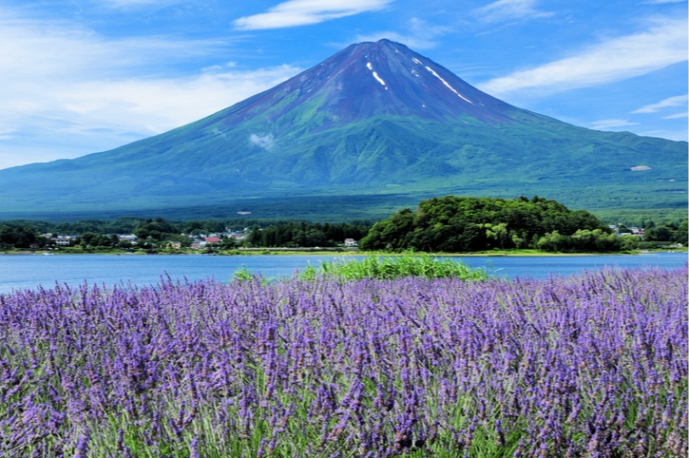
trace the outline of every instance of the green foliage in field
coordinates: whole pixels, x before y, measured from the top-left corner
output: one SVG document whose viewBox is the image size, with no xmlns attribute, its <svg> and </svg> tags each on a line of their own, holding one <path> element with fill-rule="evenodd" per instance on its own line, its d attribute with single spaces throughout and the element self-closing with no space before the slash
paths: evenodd
<svg viewBox="0 0 689 458">
<path fill-rule="evenodd" d="M 299 276 L 304 279 L 313 279 L 319 276 L 334 277 L 349 281 L 355 280 L 372 279 L 388 280 L 406 277 L 439 278 L 448 278 L 452 277 L 470 281 L 482 281 L 488 279 L 488 275 L 484 269 L 473 269 L 460 262 L 447 259 L 443 260 L 433 258 L 425 254 L 410 253 L 400 257 L 380 257 L 371 255 L 361 260 L 349 260 L 327 261 L 322 262 L 318 268 L 310 266 Z"/>
</svg>

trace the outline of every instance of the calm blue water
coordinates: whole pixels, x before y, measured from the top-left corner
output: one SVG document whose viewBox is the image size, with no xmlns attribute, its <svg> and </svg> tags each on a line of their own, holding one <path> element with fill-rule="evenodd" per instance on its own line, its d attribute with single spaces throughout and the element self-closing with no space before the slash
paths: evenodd
<svg viewBox="0 0 689 458">
<path fill-rule="evenodd" d="M 167 274 L 174 279 L 196 280 L 210 278 L 223 282 L 229 281 L 235 271 L 244 267 L 253 273 L 260 273 L 267 278 L 291 276 L 296 269 L 302 269 L 310 264 L 318 267 L 321 260 L 334 259 L 333 257 L 307 256 L 207 256 L 201 255 L 159 256 L 67 255 L 52 256 L 32 255 L 0 255 L 0 294 L 21 289 L 33 289 L 40 285 L 52 288 L 56 283 L 76 285 L 85 283 L 112 286 L 122 282 L 143 285 L 157 284 L 161 276 Z M 496 275 L 512 278 L 519 277 L 544 278 L 552 274 L 556 276 L 567 276 L 607 266 L 628 267 L 641 267 L 656 266 L 667 269 L 681 268 L 687 261 L 687 253 L 656 253 L 637 255 L 600 256 L 516 257 L 460 257 L 456 258 L 473 267 L 484 267 Z"/>
</svg>

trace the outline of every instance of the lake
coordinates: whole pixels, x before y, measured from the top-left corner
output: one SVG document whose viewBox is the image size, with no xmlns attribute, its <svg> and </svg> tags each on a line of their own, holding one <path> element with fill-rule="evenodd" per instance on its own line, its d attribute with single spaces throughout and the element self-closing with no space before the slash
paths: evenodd
<svg viewBox="0 0 689 458">
<path fill-rule="evenodd" d="M 85 283 L 110 286 L 128 282 L 141 286 L 155 284 L 166 274 L 175 279 L 197 280 L 211 278 L 221 282 L 228 282 L 236 270 L 246 267 L 251 273 L 259 273 L 268 278 L 289 277 L 298 269 L 302 269 L 309 265 L 318 266 L 321 260 L 338 258 L 330 256 L 307 255 L 299 256 L 261 255 L 244 256 L 170 255 L 166 256 L 100 255 L 60 255 L 54 256 L 32 255 L 0 255 L 0 294 L 22 289 L 34 289 L 41 285 L 47 288 L 53 287 L 55 283 L 77 285 Z M 607 266 L 625 267 L 660 267 L 666 269 L 681 268 L 687 261 L 687 253 L 652 253 L 636 255 L 509 257 L 453 257 L 473 267 L 483 267 L 495 275 L 512 278 L 519 277 L 546 278 L 550 275 L 567 276 Z M 347 259 L 357 258 L 350 255 Z"/>
</svg>

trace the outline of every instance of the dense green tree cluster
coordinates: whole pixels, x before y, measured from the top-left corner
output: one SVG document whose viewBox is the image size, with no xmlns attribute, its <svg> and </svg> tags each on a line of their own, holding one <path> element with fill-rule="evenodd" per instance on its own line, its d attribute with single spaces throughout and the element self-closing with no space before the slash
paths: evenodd
<svg viewBox="0 0 689 458">
<path fill-rule="evenodd" d="M 344 242 L 345 238 L 351 238 L 359 240 L 366 235 L 370 227 L 370 223 L 360 222 L 333 224 L 327 223 L 311 223 L 305 222 L 295 223 L 291 222 L 286 224 L 272 225 L 265 228 L 253 227 L 247 238 L 247 242 L 252 246 L 265 247 L 332 247 L 340 245 Z"/>
<path fill-rule="evenodd" d="M 449 196 L 441 198 L 435 198 L 421 202 L 416 212 L 407 208 L 394 214 L 387 220 L 376 223 L 361 243 L 361 248 L 369 250 L 414 250 L 430 252 L 468 252 L 494 249 L 535 248 L 553 251 L 614 251 L 620 249 L 620 244 L 608 227 L 591 214 L 583 210 L 571 211 L 560 203 L 535 196 L 530 200 L 524 197 L 516 199 L 459 197 Z"/>
<path fill-rule="evenodd" d="M 89 232 L 100 234 L 128 234 L 132 232 L 142 220 L 141 218 L 129 217 L 122 217 L 114 220 L 109 220 L 87 219 L 70 222 L 51 223 L 43 222 L 33 222 L 33 226 L 41 232 L 46 232 L 75 235 L 82 234 Z"/>
<path fill-rule="evenodd" d="M 539 249 L 552 252 L 606 252 L 619 251 L 622 247 L 622 240 L 613 233 L 608 233 L 600 229 L 589 230 L 588 229 L 578 230 L 570 236 L 562 235 L 555 231 L 546 234 L 539 239 L 536 246 Z"/>
<path fill-rule="evenodd" d="M 188 222 L 182 226 L 183 228 L 181 232 L 194 235 L 203 234 L 224 232 L 226 227 L 226 223 L 222 221 L 218 220 L 194 220 Z"/>
<path fill-rule="evenodd" d="M 78 242 L 80 246 L 85 247 L 106 247 L 108 248 L 116 246 L 119 242 L 117 235 L 110 235 L 102 234 L 91 232 L 85 232 L 78 238 Z"/>
<path fill-rule="evenodd" d="M 9 245 L 18 248 L 27 248 L 31 245 L 38 242 L 39 238 L 33 228 L 29 226 L 17 225 L 9 226 L 11 225 L 2 225 L 0 228 L 0 245 Z"/>
<path fill-rule="evenodd" d="M 686 246 L 688 242 L 688 223 L 686 219 L 678 225 L 672 223 L 668 223 L 662 226 L 656 226 L 650 227 L 645 230 L 644 241 L 649 242 L 661 241 L 662 242 L 673 242 L 680 243 Z"/>
<path fill-rule="evenodd" d="M 171 236 L 175 236 L 179 234 L 179 229 L 173 225 L 173 224 L 162 218 L 154 218 L 156 220 L 148 219 L 138 224 L 134 231 L 133 231 L 137 238 L 144 240 L 150 238 L 157 241 L 167 240 Z"/>
</svg>

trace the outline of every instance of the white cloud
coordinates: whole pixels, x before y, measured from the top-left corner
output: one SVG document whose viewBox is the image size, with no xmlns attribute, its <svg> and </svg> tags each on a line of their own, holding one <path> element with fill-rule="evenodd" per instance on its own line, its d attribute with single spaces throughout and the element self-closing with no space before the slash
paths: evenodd
<svg viewBox="0 0 689 458">
<path fill-rule="evenodd" d="M 600 130 L 623 127 L 638 125 L 638 123 L 629 121 L 625 119 L 606 119 L 602 120 L 596 121 L 589 123 L 589 125 L 592 129 Z"/>
<path fill-rule="evenodd" d="M 241 30 L 251 30 L 272 29 L 315 24 L 334 19 L 358 14 L 363 12 L 380 10 L 394 0 L 288 0 L 273 7 L 264 13 L 242 17 L 232 22 L 235 28 Z"/>
<path fill-rule="evenodd" d="M 108 149 L 194 121 L 269 88 L 298 73 L 301 69 L 288 66 L 243 71 L 232 64 L 212 66 L 188 76 L 176 76 L 168 61 L 183 62 L 202 56 L 220 54 L 227 44 L 211 41 L 179 41 L 163 38 L 107 40 L 90 31 L 65 22 L 27 20 L 13 16 L 0 7 L 0 100 L 4 101 L 0 114 L 0 168 L 36 161 L 75 157 L 89 153 Z"/>
<path fill-rule="evenodd" d="M 667 18 L 662 21 L 657 21 L 647 31 L 611 39 L 585 49 L 576 55 L 548 63 L 532 69 L 518 71 L 506 76 L 488 81 L 479 85 L 480 89 L 496 96 L 517 91 L 532 90 L 543 93 L 551 93 L 559 91 L 608 83 L 641 75 L 687 60 L 687 43 L 688 37 L 686 20 L 681 18 Z"/>
<path fill-rule="evenodd" d="M 661 119 L 679 119 L 689 117 L 689 113 L 685 112 L 681 112 L 671 115 L 665 116 Z"/>
<path fill-rule="evenodd" d="M 485 22 L 498 22 L 519 20 L 528 19 L 532 19 L 551 16 L 555 13 L 550 12 L 540 11 L 535 8 L 537 0 L 498 0 L 485 6 L 473 10 L 472 14 Z"/>
<path fill-rule="evenodd" d="M 408 23 L 408 33 L 401 33 L 389 31 L 380 32 L 372 34 L 357 35 L 354 42 L 364 42 L 369 41 L 374 42 L 384 38 L 407 45 L 413 49 L 429 49 L 436 46 L 435 38 L 449 32 L 451 29 L 445 26 L 433 26 L 418 18 L 412 18 Z"/>
<path fill-rule="evenodd" d="M 633 114 L 648 113 L 654 113 L 663 108 L 681 106 L 687 104 L 688 96 L 686 95 L 680 95 L 667 98 L 657 103 L 646 105 L 636 110 L 632 111 Z"/>
<path fill-rule="evenodd" d="M 201 74 L 188 78 L 160 78 L 148 80 L 124 80 L 104 82 L 98 81 L 86 82 L 71 89 L 64 89 L 59 98 L 62 107 L 74 118 L 82 119 L 81 125 L 89 119 L 89 127 L 101 123 L 105 126 L 149 134 L 157 134 L 204 117 L 236 103 L 273 86 L 298 73 L 300 69 L 284 65 L 273 68 L 259 70 Z"/>
<path fill-rule="evenodd" d="M 255 134 L 251 134 L 249 138 L 249 142 L 254 145 L 258 146 L 266 150 L 271 149 L 275 142 L 274 138 L 272 134 L 267 134 L 262 136 Z"/>
</svg>

